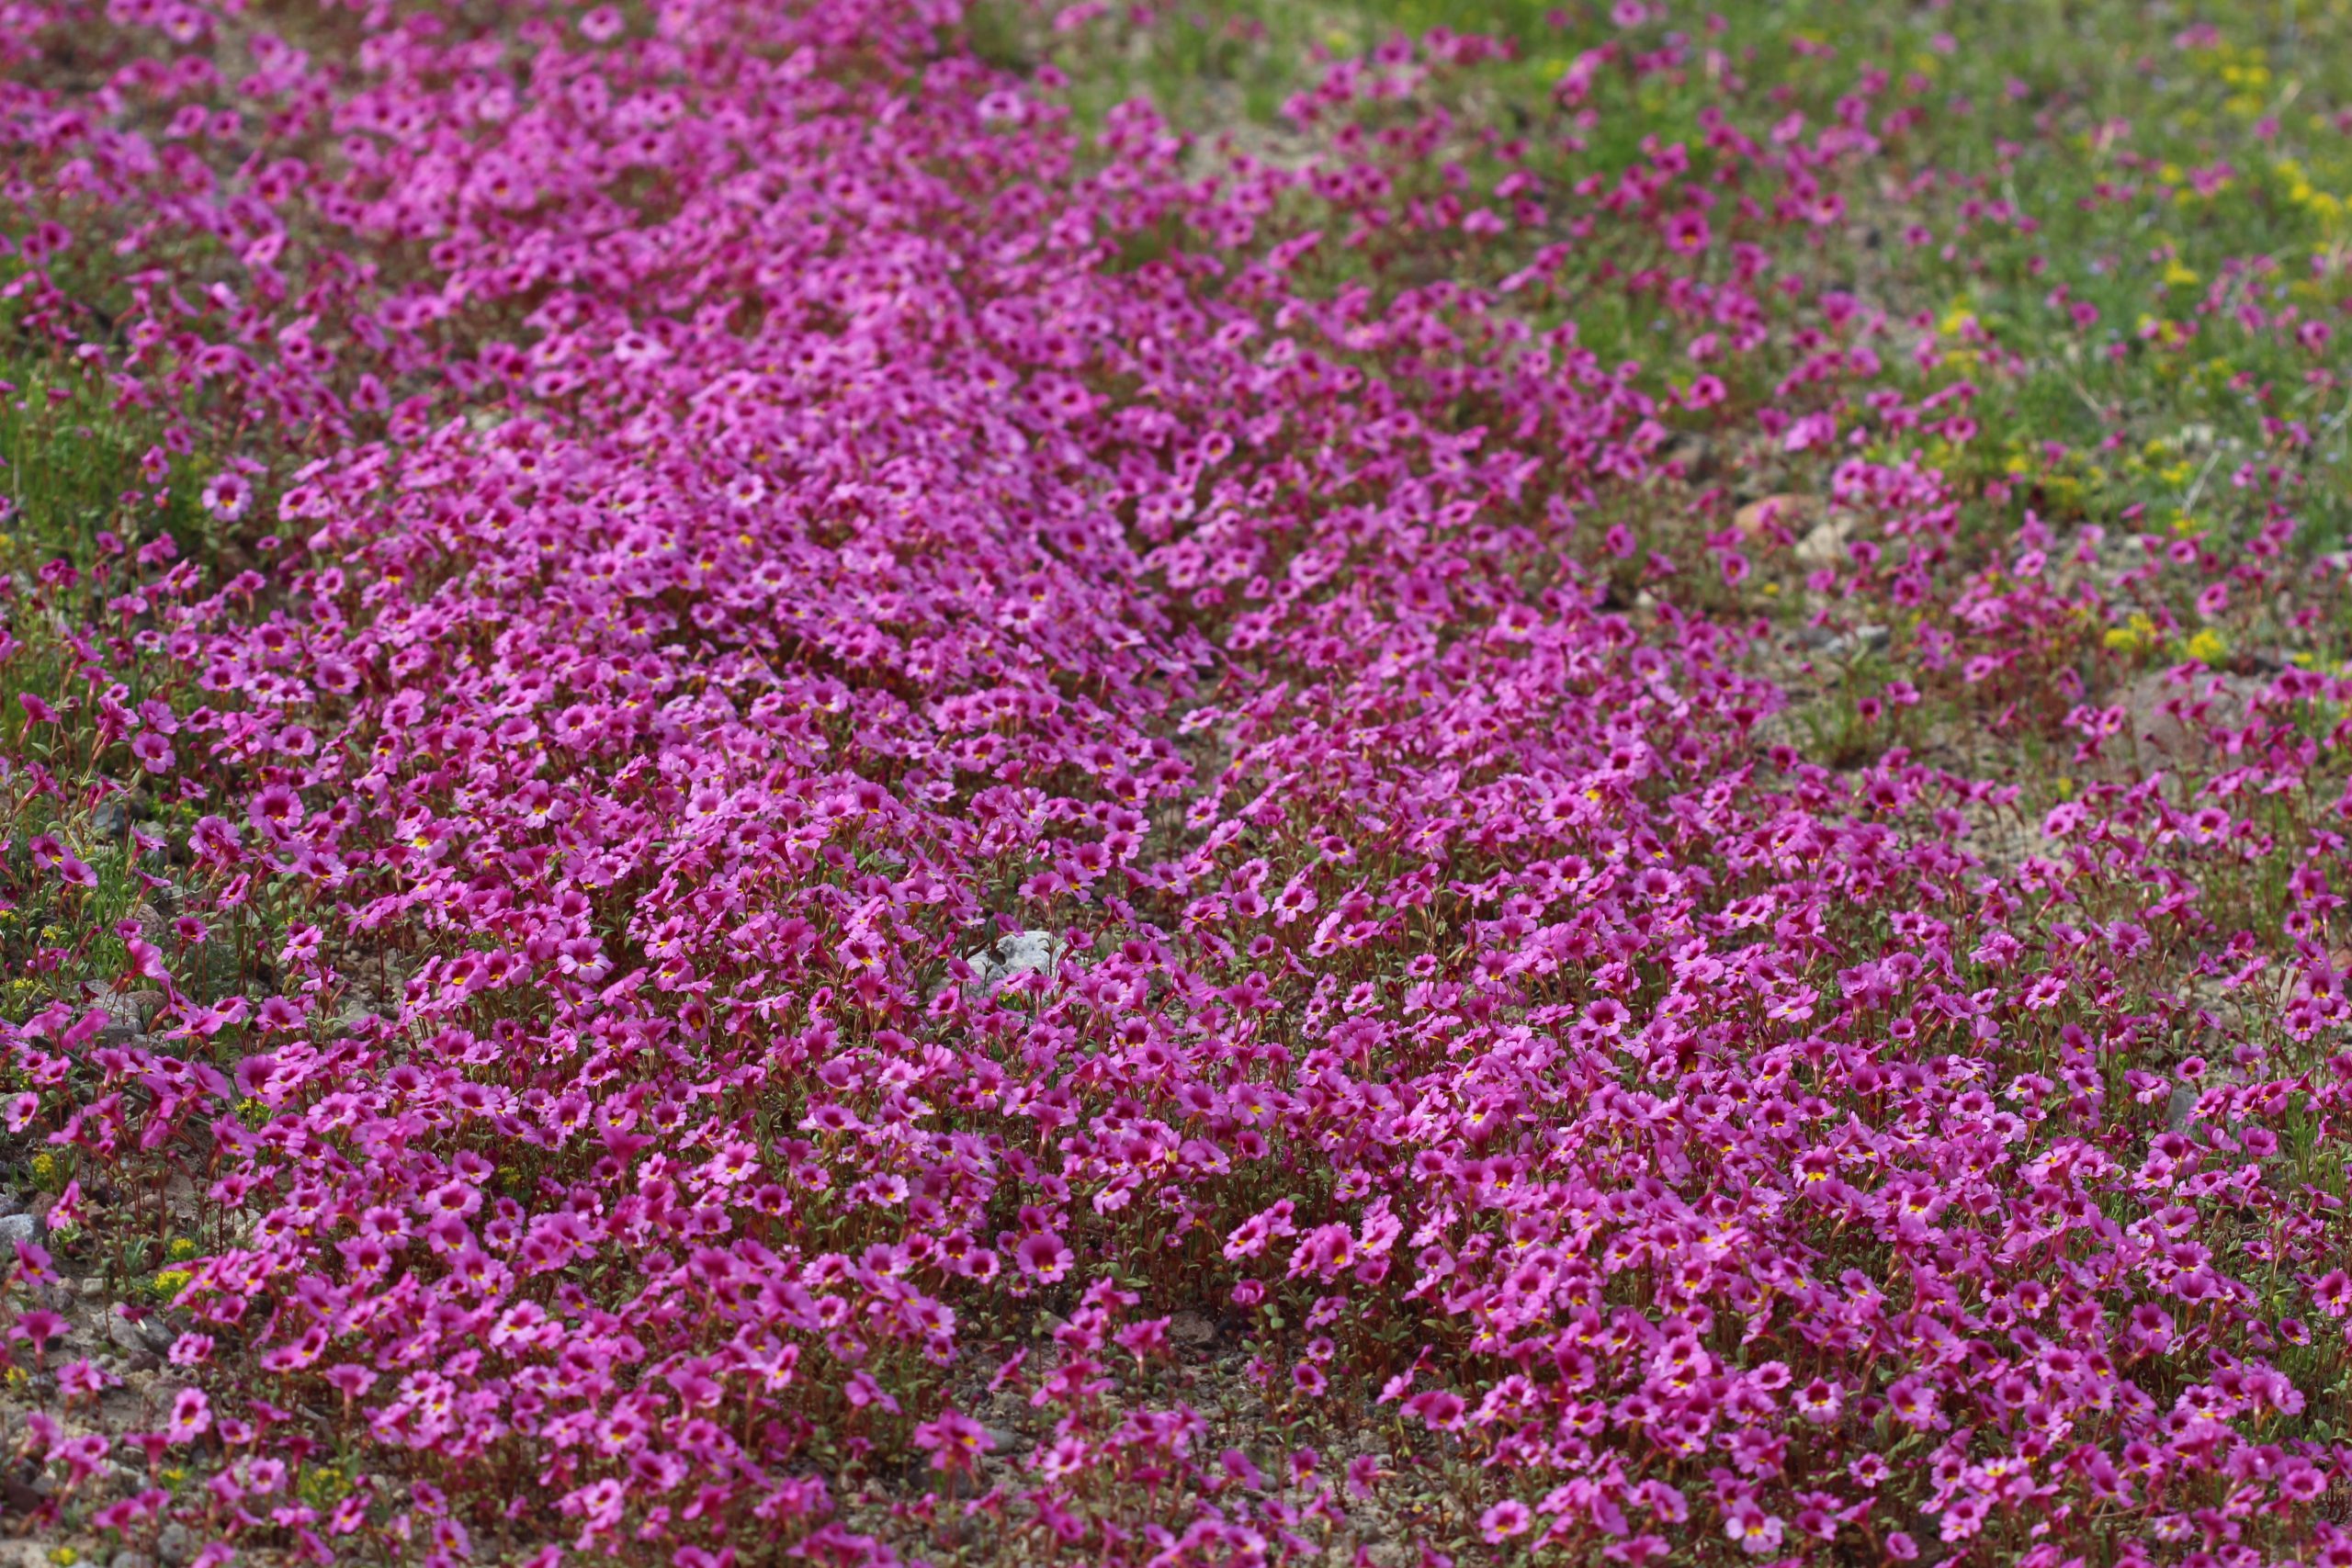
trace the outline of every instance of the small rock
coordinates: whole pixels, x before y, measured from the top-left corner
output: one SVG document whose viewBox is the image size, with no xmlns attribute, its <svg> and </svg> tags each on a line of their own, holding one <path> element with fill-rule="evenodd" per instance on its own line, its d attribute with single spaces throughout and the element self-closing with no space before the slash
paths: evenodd
<svg viewBox="0 0 2352 1568">
<path fill-rule="evenodd" d="M 161 992 L 148 989 L 127 993 L 101 987 L 91 987 L 91 1000 L 107 1015 L 108 1022 L 99 1031 L 98 1041 L 101 1045 L 119 1045 L 130 1042 L 147 1029 L 166 1001 Z M 153 911 L 142 905 L 134 913 L 152 937 L 154 933 Z"/>
<path fill-rule="evenodd" d="M 1824 646 L 1822 651 L 1830 658 L 1850 660 L 1862 654 L 1884 650 L 1889 642 L 1889 630 L 1883 626 L 1865 625 L 1858 627 L 1851 633 L 1833 637 Z"/>
<path fill-rule="evenodd" d="M 1815 569 L 1836 568 L 1845 565 L 1849 559 L 1849 545 L 1853 532 L 1849 515 L 1833 513 L 1808 531 L 1796 544 L 1793 553 L 1799 564 Z"/>
<path fill-rule="evenodd" d="M 1050 972 L 1068 950 L 1066 944 L 1046 931 L 1030 930 L 1006 935 L 990 946 L 965 954 L 965 962 L 972 968 L 978 982 L 985 985 L 997 983 L 1028 972 Z"/>
<path fill-rule="evenodd" d="M 154 1568 L 154 1560 L 144 1553 L 130 1550 L 117 1551 L 109 1561 L 108 1568 Z"/>
<path fill-rule="evenodd" d="M 20 1242 L 31 1242 L 37 1239 L 37 1223 L 32 1215 L 21 1213 L 0 1215 L 0 1245 Z"/>
<path fill-rule="evenodd" d="M 127 802 L 119 795 L 101 802 L 94 810 L 92 819 L 93 829 L 101 838 L 110 841 L 119 841 L 128 835 L 131 817 Z"/>
<path fill-rule="evenodd" d="M 2192 764 L 2209 760 L 2215 749 L 2206 731 L 2242 728 L 2252 702 L 2265 688 L 2265 682 L 2250 678 L 2226 674 L 2199 674 L 2185 686 L 2174 682 L 2165 672 L 2153 671 L 2133 682 L 2122 694 L 2122 705 L 2130 716 L 2133 744 L 2143 766 L 2157 768 Z M 2188 717 L 2201 706 L 2205 710 L 2201 720 Z"/>
<path fill-rule="evenodd" d="M 1182 1348 L 1195 1349 L 1204 1348 L 1216 1340 L 1216 1327 L 1205 1317 L 1197 1312 L 1184 1311 L 1175 1314 L 1171 1318 L 1168 1331 L 1170 1341 Z"/>
<path fill-rule="evenodd" d="M 140 1355 L 152 1354 L 152 1350 L 141 1330 L 141 1325 L 130 1319 L 119 1304 L 106 1314 L 106 1336 L 109 1343 L 127 1355 Z"/>
<path fill-rule="evenodd" d="M 1810 518 L 1818 508 L 1809 498 L 1792 494 L 1776 494 L 1749 502 L 1738 508 L 1734 516 L 1734 525 L 1748 540 L 1770 540 L 1777 529 L 1792 529 Z"/>
<path fill-rule="evenodd" d="M 1815 652 L 1825 650 L 1838 639 L 1837 635 L 1821 626 L 1807 624 L 1795 628 L 1790 633 L 1787 645 L 1791 651 L 1803 652 Z"/>
<path fill-rule="evenodd" d="M 167 1568 L 183 1568 L 196 1557 L 198 1545 L 194 1535 L 185 1525 L 175 1522 L 166 1525 L 157 1538 L 156 1555 Z"/>
</svg>

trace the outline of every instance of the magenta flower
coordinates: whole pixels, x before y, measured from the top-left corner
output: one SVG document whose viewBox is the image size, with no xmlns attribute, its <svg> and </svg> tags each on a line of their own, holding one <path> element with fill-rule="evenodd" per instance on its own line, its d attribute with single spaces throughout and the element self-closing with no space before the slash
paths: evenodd
<svg viewBox="0 0 2352 1568">
<path fill-rule="evenodd" d="M 976 1421 L 949 1407 L 933 1420 L 916 1425 L 912 1436 L 916 1446 L 930 1454 L 933 1469 L 967 1473 L 976 1468 L 981 1457 L 997 1447 L 994 1438 Z"/>
<path fill-rule="evenodd" d="M 1052 1283 L 1063 1279 L 1075 1262 L 1074 1255 L 1057 1235 L 1049 1231 L 1024 1236 L 1014 1248 L 1015 1260 L 1023 1275 L 1040 1283 Z"/>
<path fill-rule="evenodd" d="M 249 510 L 253 498 L 252 485 L 242 476 L 234 473 L 222 473 L 207 481 L 200 491 L 200 500 L 206 511 L 215 517 L 224 521 L 235 521 L 243 517 Z"/>
<path fill-rule="evenodd" d="M 1691 254 L 1706 249 L 1712 238 L 1712 231 L 1704 217 L 1697 212 L 1685 209 L 1668 218 L 1664 225 L 1664 235 L 1668 249 L 1680 254 Z"/>
<path fill-rule="evenodd" d="M 1067 77 L 1174 27 L 1083 0 L 1002 59 L 918 4 L 529 7 L 486 38 L 397 0 L 281 37 L 176 3 L 27 0 L 0 60 L 16 202 L 10 265 L 44 374 L 11 393 L 28 430 L 152 429 L 71 558 L 11 562 L 0 653 L 24 669 L 0 866 L 8 1125 L 33 1183 L 0 1314 L 80 1409 L 144 1338 L 85 1348 L 49 1309 L 96 1230 L 171 1243 L 169 1424 L 131 1439 L 190 1483 L 88 1499 L 94 1524 L 149 1542 L 171 1515 L 242 1551 L 257 1531 L 469 1561 L 481 1521 L 544 1549 L 728 1568 L 741 1551 L 876 1562 L 944 1547 L 1115 1562 L 1259 1561 L 1383 1483 L 1385 1420 L 1522 1493 L 1472 1515 L 1489 1547 L 1612 1562 L 1919 1551 L 1893 1523 L 2050 1562 L 2178 1558 L 2214 1498 L 2247 1561 L 2328 1554 L 2342 1456 L 2312 1439 L 2351 1308 L 2346 1212 L 2321 1179 L 2351 1090 L 2339 714 L 2352 708 L 2330 424 L 2352 379 L 2323 214 L 2261 170 L 2327 166 L 2335 111 L 2222 113 L 2233 20 L 2110 40 L 2202 116 L 2195 146 L 2120 109 L 2084 134 L 1941 13 L 1822 42 L 1764 16 L 1633 0 L 1551 18 L 1552 97 L 1520 104 L 1528 39 L 1402 30 L 1306 63 L 1276 136 L 1227 141 Z M 1035 1452 L 983 1496 L 847 1497 L 922 1457 L 960 1477 L 1001 1442 L 962 1410 L 980 1383 L 1040 1423 Z M 1243 1338 L 1258 1393 L 1349 1446 L 1276 1455 L 1186 1404 L 1186 1381 Z M 102 1475 L 107 1442 L 69 1436 L 34 1382 L 21 1445 L 51 1483 Z M 326 1441 L 368 1486 L 309 1485 Z M 2060 368 L 2063 412 L 2018 401 Z"/>
<path fill-rule="evenodd" d="M 212 1416 L 207 1397 L 200 1389 L 187 1388 L 175 1394 L 164 1430 L 170 1441 L 178 1445 L 191 1442 L 209 1430 L 212 1425 Z"/>
<path fill-rule="evenodd" d="M 1491 1506 L 1484 1511 L 1479 1521 L 1481 1536 L 1487 1543 L 1496 1545 L 1526 1532 L 1532 1526 L 1534 1516 L 1525 1504 L 1513 1499 L 1507 1499 Z"/>
</svg>

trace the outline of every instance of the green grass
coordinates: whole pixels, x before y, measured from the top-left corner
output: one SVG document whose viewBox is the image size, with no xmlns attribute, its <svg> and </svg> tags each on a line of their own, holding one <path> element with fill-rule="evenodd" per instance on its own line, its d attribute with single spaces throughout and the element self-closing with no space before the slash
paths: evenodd
<svg viewBox="0 0 2352 1568">
<path fill-rule="evenodd" d="M 1894 107 L 1918 112 L 1877 154 L 1823 173 L 1847 215 L 1823 230 L 1804 270 L 1816 288 L 1846 289 L 1899 319 L 1918 316 L 1943 349 L 1920 383 L 1974 382 L 1980 432 L 1965 451 L 1928 451 L 1973 487 L 1997 486 L 2056 520 L 2120 520 L 2245 530 L 2252 523 L 2228 475 L 2282 445 L 2278 426 L 2299 421 L 2314 439 L 2288 457 L 2308 478 L 2306 519 L 2329 543 L 2352 534 L 2352 500 L 2339 476 L 2352 446 L 2352 395 L 2305 373 L 2345 364 L 2240 323 L 2241 306 L 2335 319 L 2341 280 L 2311 273 L 2314 255 L 2338 265 L 2352 243 L 2352 6 L 2338 3 L 2230 6 L 2210 47 L 2177 47 L 2188 20 L 2170 8 L 2117 0 L 2020 0 L 1927 10 L 1838 0 L 1675 7 L 1670 22 L 1621 29 L 1602 5 L 1471 0 L 1195 0 L 1138 30 L 1110 15 L 1068 35 L 1052 32 L 1026 0 L 984 0 L 971 24 L 989 59 L 1023 72 L 1050 58 L 1070 78 L 1062 94 L 1083 127 L 1125 98 L 1148 97 L 1181 129 L 1298 155 L 1331 150 L 1284 121 L 1282 106 L 1332 62 L 1437 27 L 1505 39 L 1512 57 L 1441 72 L 1420 96 L 1455 117 L 1463 166 L 1487 186 L 1504 170 L 1498 145 L 1523 138 L 1524 165 L 1555 191 L 1592 174 L 1610 179 L 1657 144 L 1683 141 L 1703 164 L 1702 109 L 1725 106 L 1751 133 L 1793 113 L 1817 131 L 1877 66 L 1887 81 L 1866 103 L 1873 128 Z M 1533 310 L 1544 322 L 1571 316 L 1600 355 L 1675 366 L 1689 327 L 1648 321 L 1606 291 Z M 1516 237 L 1419 261 L 1340 255 L 1334 281 L 1440 275 L 1488 283 L 1523 264 L 1533 241 Z M 1679 76 L 1601 71 L 1581 122 L 1554 106 L 1551 91 L 1572 59 L 1607 44 L 1656 51 L 1680 33 L 1689 57 Z M 2261 257 L 2276 271 L 2222 280 Z M 1902 237 L 1917 222 L 1937 237 L 1915 247 Z M 2096 309 L 2097 323 L 2077 328 L 2068 307 Z M 2030 233 L 2000 212 L 2004 203 L 2031 219 Z"/>
<path fill-rule="evenodd" d="M 165 657 L 154 611 L 120 603 L 144 573 L 133 554 L 144 543 L 168 536 L 176 556 L 210 554 L 214 536 L 195 499 L 204 468 L 181 456 L 165 498 L 141 470 L 146 453 L 164 439 L 161 422 L 111 408 L 102 383 L 58 362 L 27 356 L 0 362 L 0 568 L 11 580 L 0 614 L 11 641 L 0 666 L 0 755 L 8 761 L 0 791 L 0 1007 L 19 1018 L 55 998 L 79 1001 L 88 986 L 130 983 L 118 923 L 137 918 L 153 931 L 164 927 L 173 906 L 165 855 L 141 852 L 135 834 L 167 840 L 198 816 L 195 804 L 149 777 L 130 754 L 127 740 L 103 734 L 100 717 L 107 702 L 132 710 L 156 698 L 184 712 L 183 672 Z M 76 886 L 33 863 L 32 840 L 49 835 L 96 874 L 95 886 Z M 35 722 L 17 694 L 28 692 L 59 712 L 57 723 Z M 175 749 L 188 761 L 191 738 L 180 736 Z"/>
</svg>

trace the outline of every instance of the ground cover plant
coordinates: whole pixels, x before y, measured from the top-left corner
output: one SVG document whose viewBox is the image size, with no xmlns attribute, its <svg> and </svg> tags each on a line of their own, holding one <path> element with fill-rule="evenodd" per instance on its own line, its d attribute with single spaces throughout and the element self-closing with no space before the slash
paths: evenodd
<svg viewBox="0 0 2352 1568">
<path fill-rule="evenodd" d="M 2352 1563 L 2352 1235 L 2347 1181 L 2347 440 L 2352 18 L 2343 6 L 1657 5 L 1114 7 L 905 0 L 602 6 L 18 0 L 0 10 L 0 1442 L 7 1529 L 55 1562 L 1090 1562 Z"/>
</svg>

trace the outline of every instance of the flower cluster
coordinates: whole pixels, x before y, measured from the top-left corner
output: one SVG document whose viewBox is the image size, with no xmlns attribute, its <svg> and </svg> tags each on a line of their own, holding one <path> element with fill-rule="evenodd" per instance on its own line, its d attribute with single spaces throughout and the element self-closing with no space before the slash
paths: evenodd
<svg viewBox="0 0 2352 1568">
<path fill-rule="evenodd" d="M 24 1444 L 125 1540 L 175 1521 L 232 1551 L 610 1553 L 705 1568 L 773 1541 L 829 1561 L 888 1561 L 989 1531 L 1025 1562 L 1278 1562 L 1374 1529 L 1583 1561 L 1976 1559 L 2352 1562 L 2339 1410 L 2352 1348 L 2342 1139 L 2352 1092 L 2341 896 L 2347 677 L 2306 658 L 2228 666 L 2225 635 L 2317 636 L 2344 607 L 2347 564 L 2298 539 L 2311 429 L 2240 457 L 2244 528 L 2114 533 L 2066 493 L 2072 449 L 1982 471 L 1977 380 L 2024 373 L 2022 323 L 1903 317 L 1813 264 L 1929 117 L 1929 85 L 1860 65 L 1818 122 L 1740 93 L 1736 63 L 1634 3 L 1555 73 L 1547 152 L 1447 108 L 1450 79 L 1513 59 L 1501 41 L 1440 33 L 1334 62 L 1288 106 L 1299 157 L 1206 149 L 1134 102 L 1080 136 L 1051 66 L 1017 79 L 973 52 L 954 6 L 901 0 L 348 10 L 290 39 L 233 0 L 27 0 L 1 44 L 15 323 L 55 349 L 62 389 L 162 422 L 135 512 L 184 520 L 20 584 L 0 654 L 56 632 L 60 675 L 23 695 L 6 786 L 55 822 L 8 864 L 10 897 L 71 914 L 100 897 L 98 864 L 171 902 L 103 931 L 119 979 L 161 998 L 141 1031 L 66 998 L 11 1018 L 8 1129 L 72 1161 L 40 1238 L 14 1244 L 9 1356 L 49 1381 Z M 168 1405 L 113 1438 L 83 1424 L 117 1373 L 51 1355 L 65 1250 L 162 1212 L 207 1238 L 172 1290 Z M 2318 311 L 2251 302 L 2252 261 L 2211 290 L 2205 329 L 2324 355 Z M 2033 220 L 1959 175 L 1917 180 L 1921 247 Z M 1606 131 L 1643 92 L 1716 83 L 1691 141 L 1620 146 Z M 168 808 L 100 854 L 75 829 L 102 775 Z M 1999 778 L 1977 743 L 2031 744 L 2047 777 Z M 1819 659 L 1793 661 L 1773 601 L 1810 615 Z M 1247 1351 L 1204 1368 L 1178 1317 Z"/>
</svg>

